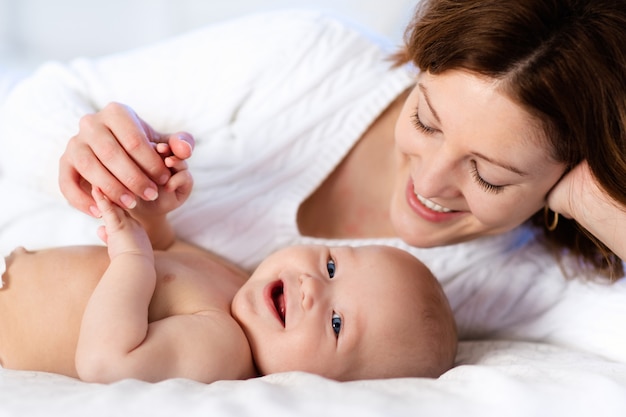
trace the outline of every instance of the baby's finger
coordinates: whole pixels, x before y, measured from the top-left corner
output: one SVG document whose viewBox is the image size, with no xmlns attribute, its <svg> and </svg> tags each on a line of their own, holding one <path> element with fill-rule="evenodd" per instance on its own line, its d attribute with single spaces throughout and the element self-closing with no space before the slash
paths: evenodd
<svg viewBox="0 0 626 417">
<path fill-rule="evenodd" d="M 98 210 L 100 211 L 106 227 L 109 232 L 116 230 L 120 227 L 124 216 L 126 215 L 124 210 L 118 206 L 112 203 L 107 199 L 99 188 L 93 186 L 92 195 L 97 205 Z"/>
<path fill-rule="evenodd" d="M 166 166 L 176 172 L 184 170 L 186 170 L 188 167 L 186 160 L 183 160 L 175 156 L 169 156 L 164 159 L 164 161 Z"/>
<path fill-rule="evenodd" d="M 189 195 L 193 186 L 193 178 L 188 170 L 184 170 L 174 174 L 165 186 L 168 191 L 176 191 L 178 194 Z"/>
<path fill-rule="evenodd" d="M 158 143 L 154 145 L 156 150 L 160 155 L 164 155 L 168 156 L 172 154 L 172 152 L 169 145 L 166 143 Z"/>
</svg>

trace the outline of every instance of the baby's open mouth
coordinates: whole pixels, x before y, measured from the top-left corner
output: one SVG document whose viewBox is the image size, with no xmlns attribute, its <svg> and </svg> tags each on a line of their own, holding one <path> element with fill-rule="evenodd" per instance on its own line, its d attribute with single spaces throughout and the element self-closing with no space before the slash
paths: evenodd
<svg viewBox="0 0 626 417">
<path fill-rule="evenodd" d="M 283 281 L 277 281 L 275 285 L 271 290 L 271 296 L 275 309 L 278 314 L 278 316 L 282 323 L 284 328 L 285 325 L 286 313 L 285 301 L 283 287 Z"/>
</svg>

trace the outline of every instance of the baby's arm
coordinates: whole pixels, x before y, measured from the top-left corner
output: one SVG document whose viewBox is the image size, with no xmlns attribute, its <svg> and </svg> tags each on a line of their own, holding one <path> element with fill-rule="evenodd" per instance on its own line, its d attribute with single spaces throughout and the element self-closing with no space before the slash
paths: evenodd
<svg viewBox="0 0 626 417">
<path fill-rule="evenodd" d="M 163 250 L 169 249 L 176 241 L 175 233 L 167 218 L 167 214 L 179 207 L 187 200 L 193 187 L 193 178 L 188 170 L 186 161 L 175 156 L 169 145 L 162 143 L 155 146 L 156 152 L 162 159 L 170 171 L 170 178 L 165 184 L 158 187 L 158 198 L 152 201 L 137 200 L 136 206 L 129 211 L 130 215 L 140 223 L 146 231 L 154 249 Z"/>
<path fill-rule="evenodd" d="M 188 378 L 207 383 L 223 379 L 243 379 L 255 376 L 249 344 L 241 328 L 228 312 L 219 310 L 197 312 L 170 316 L 148 323 L 148 311 L 156 284 L 156 275 L 153 252 L 147 235 L 140 225 L 122 209 L 105 198 L 96 188 L 93 195 L 106 225 L 98 232 L 108 244 L 110 264 L 89 300 L 83 316 L 76 353 L 76 368 L 80 379 L 96 382 L 111 382 L 126 378 L 134 378 L 149 381 L 157 381 L 174 377 Z"/>
<path fill-rule="evenodd" d="M 155 288 L 156 280 L 153 251 L 147 235 L 139 223 L 126 214 L 124 210 L 108 201 L 99 190 L 95 189 L 93 195 L 106 225 L 98 230 L 100 237 L 107 243 L 110 263 L 88 302 L 83 316 L 76 353 L 76 367 L 81 378 L 91 379 L 102 371 L 95 364 L 107 366 L 108 358 L 123 357 L 133 351 L 146 337 L 148 326 L 148 307 Z"/>
</svg>

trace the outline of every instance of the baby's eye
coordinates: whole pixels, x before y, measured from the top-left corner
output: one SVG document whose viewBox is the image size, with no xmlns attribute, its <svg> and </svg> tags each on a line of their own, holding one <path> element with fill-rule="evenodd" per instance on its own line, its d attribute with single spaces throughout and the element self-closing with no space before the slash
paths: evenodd
<svg viewBox="0 0 626 417">
<path fill-rule="evenodd" d="M 332 279 L 334 277 L 335 273 L 335 269 L 336 269 L 334 260 L 330 259 L 327 262 L 327 269 L 329 276 Z"/>
<path fill-rule="evenodd" d="M 338 337 L 341 330 L 342 324 L 342 319 L 337 313 L 333 313 L 331 320 L 331 324 L 334 332 L 337 337 Z"/>
</svg>

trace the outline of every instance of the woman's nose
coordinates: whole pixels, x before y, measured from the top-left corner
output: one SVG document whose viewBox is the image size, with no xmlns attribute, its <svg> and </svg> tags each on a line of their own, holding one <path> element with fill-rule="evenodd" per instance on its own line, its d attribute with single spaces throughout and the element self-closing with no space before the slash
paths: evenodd
<svg viewBox="0 0 626 417">
<path fill-rule="evenodd" d="M 444 147 L 439 149 L 424 156 L 418 160 L 413 161 L 411 168 L 414 191 L 427 198 L 453 198 L 458 196 L 459 192 L 459 188 L 456 182 L 455 167 L 456 163 L 454 157 Z"/>
</svg>

